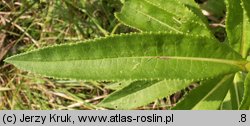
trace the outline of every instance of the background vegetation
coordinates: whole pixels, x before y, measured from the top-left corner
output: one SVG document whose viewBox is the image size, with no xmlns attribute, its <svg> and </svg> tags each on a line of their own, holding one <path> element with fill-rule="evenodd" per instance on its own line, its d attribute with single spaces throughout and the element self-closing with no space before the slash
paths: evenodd
<svg viewBox="0 0 250 126">
<path fill-rule="evenodd" d="M 64 80 L 55 80 L 39 76 L 28 72 L 22 71 L 9 64 L 4 63 L 3 59 L 12 55 L 50 45 L 80 41 L 101 36 L 120 33 L 137 32 L 119 23 L 115 18 L 113 14 L 116 12 L 120 11 L 122 4 L 119 0 L 0 0 L 0 109 L 30 109 L 34 110 L 55 109 L 104 109 L 96 106 L 96 104 L 110 93 L 120 83 L 98 82 L 84 82 Z M 211 27 L 216 37 L 223 41 L 225 38 L 225 28 L 224 24 L 225 14 L 225 5 L 223 0 L 198 0 L 195 2 L 199 3 L 204 15 L 206 15 Z M 185 92 L 195 88 L 195 84 L 181 92 L 174 94 L 168 98 L 160 99 L 149 105 L 137 109 L 167 109 L 178 101 L 179 98 L 185 94 Z"/>
</svg>

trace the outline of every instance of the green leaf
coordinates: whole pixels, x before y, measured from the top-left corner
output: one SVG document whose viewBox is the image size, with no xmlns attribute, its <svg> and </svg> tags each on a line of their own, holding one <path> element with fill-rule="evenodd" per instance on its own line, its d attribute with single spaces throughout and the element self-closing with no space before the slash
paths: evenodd
<svg viewBox="0 0 250 126">
<path fill-rule="evenodd" d="M 118 82 L 113 83 L 109 84 L 107 84 L 106 83 L 105 88 L 113 90 L 119 90 L 129 85 L 135 81 L 120 81 Z"/>
<path fill-rule="evenodd" d="M 179 1 L 189 9 L 196 15 L 199 17 L 200 17 L 201 20 L 206 24 L 208 24 L 207 19 L 203 14 L 200 8 L 199 4 L 196 3 L 195 0 L 176 0 Z"/>
<path fill-rule="evenodd" d="M 241 70 L 245 70 L 246 61 L 243 61 L 240 55 L 232 50 L 225 44 L 221 44 L 215 41 L 205 37 L 198 37 L 180 34 L 160 33 L 137 33 L 135 34 L 112 36 L 83 42 L 75 44 L 67 44 L 49 47 L 25 53 L 8 58 L 4 61 L 15 64 L 18 68 L 50 77 L 59 78 L 69 78 L 89 81 L 93 80 L 100 81 L 139 80 L 172 79 L 201 80 L 217 76 L 236 72 Z"/>
<path fill-rule="evenodd" d="M 248 73 L 244 83 L 244 94 L 242 102 L 240 108 L 242 110 L 249 110 L 250 108 L 250 73 Z"/>
<path fill-rule="evenodd" d="M 231 103 L 233 111 L 234 110 L 238 110 L 240 105 L 240 103 L 242 100 L 243 95 L 244 91 L 244 78 L 245 78 L 242 72 L 238 72 L 237 74 L 236 72 L 234 79 L 233 84 L 230 89 Z"/>
<path fill-rule="evenodd" d="M 206 81 L 198 87 L 190 92 L 186 97 L 176 105 L 173 109 L 178 110 L 180 109 L 185 110 L 189 109 L 198 110 L 215 110 L 220 108 L 220 106 L 224 99 L 233 80 L 233 75 L 228 75 L 222 78 L 224 79 L 221 79 L 221 77 Z"/>
<path fill-rule="evenodd" d="M 249 0 L 241 0 L 243 4 L 243 6 L 247 14 L 248 18 L 250 18 L 250 4 Z"/>
<path fill-rule="evenodd" d="M 170 31 L 178 33 L 188 33 L 196 35 L 211 36 L 211 34 L 207 27 L 199 17 L 186 7 L 179 1 L 177 0 L 126 0 L 121 12 L 120 13 L 116 13 L 116 17 L 123 23 L 134 28 L 138 29 L 142 31 Z"/>
<path fill-rule="evenodd" d="M 224 99 L 224 100 L 220 108 L 220 110 L 232 110 L 232 104 L 231 99 L 230 92 L 229 90 L 225 98 Z"/>
<path fill-rule="evenodd" d="M 249 19 L 247 16 L 246 11 L 242 8 L 240 0 L 227 0 L 226 4 L 227 8 L 227 12 L 226 27 L 228 39 L 231 46 L 245 58 L 249 55 L 250 43 L 250 24 Z"/>
<path fill-rule="evenodd" d="M 139 81 L 135 82 L 124 88 L 113 93 L 102 101 L 99 105 L 104 107 L 116 109 L 131 109 L 145 105 L 152 102 L 156 99 L 165 97 L 170 95 L 188 86 L 190 83 L 189 81 L 173 80 L 165 80 L 163 81 Z"/>
</svg>

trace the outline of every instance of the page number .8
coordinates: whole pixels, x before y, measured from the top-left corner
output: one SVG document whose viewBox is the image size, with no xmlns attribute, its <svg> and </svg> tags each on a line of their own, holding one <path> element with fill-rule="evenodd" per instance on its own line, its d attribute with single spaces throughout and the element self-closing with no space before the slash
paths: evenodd
<svg viewBox="0 0 250 126">
<path fill-rule="evenodd" d="M 246 114 L 241 114 L 241 117 L 240 122 L 246 122 Z"/>
</svg>

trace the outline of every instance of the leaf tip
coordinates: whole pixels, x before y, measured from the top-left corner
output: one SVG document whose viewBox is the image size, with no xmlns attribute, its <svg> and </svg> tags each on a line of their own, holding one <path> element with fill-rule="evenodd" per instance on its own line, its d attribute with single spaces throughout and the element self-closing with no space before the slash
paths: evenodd
<svg viewBox="0 0 250 126">
<path fill-rule="evenodd" d="M 3 60 L 4 62 L 9 64 L 18 65 L 18 62 L 17 61 L 21 60 L 19 59 L 23 57 L 19 55 L 21 54 L 19 54 L 17 55 L 11 56 L 6 58 L 6 59 Z"/>
<path fill-rule="evenodd" d="M 5 59 L 4 60 L 5 63 L 9 63 L 12 64 L 12 57 L 9 57 Z"/>
</svg>

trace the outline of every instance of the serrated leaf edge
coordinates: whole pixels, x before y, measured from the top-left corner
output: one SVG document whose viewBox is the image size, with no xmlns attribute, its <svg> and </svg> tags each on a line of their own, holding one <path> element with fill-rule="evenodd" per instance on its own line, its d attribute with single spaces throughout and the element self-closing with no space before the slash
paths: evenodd
<svg viewBox="0 0 250 126">
<path fill-rule="evenodd" d="M 220 84 L 224 84 L 222 83 L 226 81 L 231 78 L 229 77 L 233 77 L 234 74 L 228 74 L 230 75 L 225 75 L 223 79 L 220 81 L 219 80 L 219 84 L 218 84 L 211 90 L 200 100 L 198 101 L 196 105 L 192 107 L 192 109 L 196 107 L 195 106 L 199 104 L 200 102 L 204 100 L 212 94 L 213 92 L 214 91 L 222 85 Z M 177 106 L 179 102 L 180 104 L 184 99 L 185 101 L 185 95 L 177 104 Z M 176 107 L 171 108 L 173 109 Z M 187 95 L 189 95 L 188 93 Z"/>
<path fill-rule="evenodd" d="M 9 57 L 3 61 L 10 63 L 9 62 L 8 60 L 12 58 L 28 54 L 29 53 L 35 52 L 50 48 L 58 47 L 67 45 L 71 46 L 83 43 L 87 43 L 89 42 L 93 43 L 94 42 L 98 42 L 98 40 L 99 40 L 116 37 L 136 35 L 153 35 L 151 34 L 158 35 L 172 35 L 181 35 L 194 37 L 199 38 L 206 38 L 211 39 L 209 38 L 204 36 L 200 36 L 196 35 L 185 34 L 170 32 L 143 32 L 139 33 L 133 32 L 135 33 L 129 33 L 114 35 L 103 37 L 92 39 L 86 40 L 82 42 L 72 43 L 67 43 L 59 45 L 55 45 L 44 47 L 37 49 L 36 49 L 19 54 L 17 54 L 13 56 Z M 37 72 L 33 72 L 31 73 L 35 73 L 38 75 L 47 77 L 57 79 L 69 79 L 73 80 L 90 81 L 123 81 L 127 79 L 105 80 L 86 80 L 82 79 L 66 78 L 60 78 L 52 76 L 45 75 L 36 73 Z M 233 63 L 230 63 L 235 65 L 236 62 L 241 69 L 242 63 L 244 67 L 245 69 L 245 61 L 237 61 L 229 60 L 230 62 L 233 61 Z M 161 80 L 160 78 L 156 78 L 156 79 L 151 78 L 151 79 L 146 78 L 144 79 L 128 79 L 129 80 L 134 81 L 138 81 L 155 80 Z M 196 81 L 200 80 L 198 81 L 214 78 L 212 77 L 208 78 L 198 78 Z M 26 71 L 31 72 L 31 71 L 24 68 L 20 66 L 16 65 L 18 67 Z M 186 80 L 188 79 L 182 78 L 179 80 Z M 160 58 L 168 58 L 166 57 L 157 57 Z M 220 62 L 220 58 L 219 61 L 217 62 Z M 179 58 L 183 58 L 181 57 L 179 57 Z M 178 60 L 178 56 L 177 58 Z M 177 79 L 179 79 L 178 77 Z M 199 58 L 198 59 L 199 61 Z"/>
<path fill-rule="evenodd" d="M 154 84 L 161 83 L 163 82 L 161 81 L 183 81 L 183 83 L 189 83 L 190 84 L 194 82 L 194 80 L 188 80 L 174 79 L 166 79 L 162 80 L 157 80 L 159 81 Z M 103 103 L 105 101 L 101 101 L 98 105 L 98 106 L 103 107 L 110 107 L 105 104 L 108 104 L 113 105 L 109 103 L 111 102 Z M 111 95 L 119 91 L 124 90 L 122 89 L 124 88 L 120 89 L 110 94 Z M 123 97 L 129 97 L 127 96 L 131 94 L 127 94 L 127 95 Z M 159 98 L 155 98 L 158 99 L 163 98 L 161 97 L 157 97 Z M 145 103 L 144 105 L 148 104 L 149 103 Z M 153 83 L 151 86 L 154 85 Z M 128 84 L 126 87 L 129 86 Z M 176 93 L 175 91 L 173 94 Z M 135 91 L 138 92 L 140 91 Z M 153 81 L 152 79 L 151 81 Z M 143 106 L 142 104 L 141 106 Z"/>
</svg>

